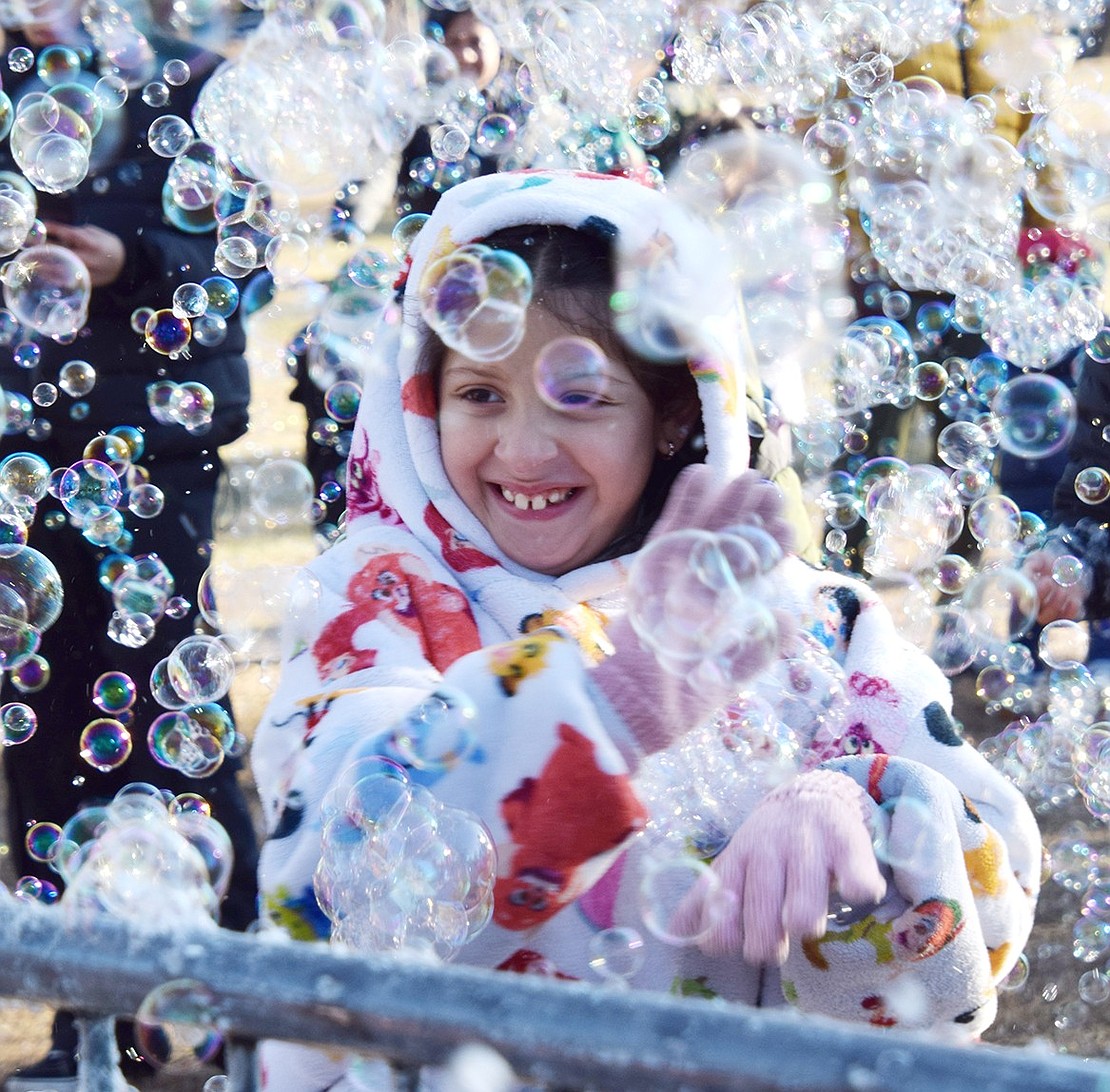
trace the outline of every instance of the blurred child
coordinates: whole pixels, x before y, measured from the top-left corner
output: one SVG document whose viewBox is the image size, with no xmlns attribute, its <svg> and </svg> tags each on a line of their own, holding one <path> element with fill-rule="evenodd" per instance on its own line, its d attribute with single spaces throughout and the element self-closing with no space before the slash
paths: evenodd
<svg viewBox="0 0 1110 1092">
<path fill-rule="evenodd" d="M 260 870 L 264 917 L 296 937 L 325 938 L 330 928 L 312 889 L 321 850 L 321 800 L 350 762 L 378 754 L 393 759 L 444 803 L 478 814 L 498 849 L 491 924 L 460 952 L 463 962 L 588 979 L 597 936 L 620 925 L 644 934 L 631 985 L 820 1012 L 854 1020 L 976 1035 L 994 1019 L 995 985 L 1017 959 L 1031 926 L 1039 871 L 1039 836 L 1025 800 L 956 733 L 946 679 L 922 653 L 903 640 L 866 586 L 810 568 L 793 556 L 777 489 L 748 469 L 742 322 L 710 232 L 666 197 L 630 180 L 560 171 L 507 173 L 467 182 L 446 193 L 410 248 L 401 315 L 366 381 L 349 469 L 348 536 L 310 565 L 288 627 L 282 682 L 258 734 L 252 757 L 270 828 Z M 713 661 L 678 674 L 661 667 L 626 615 L 628 570 L 646 545 L 683 562 L 693 531 L 734 535 L 758 546 L 770 577 L 739 614 L 776 619 L 757 641 L 741 627 Z M 733 760 L 720 787 L 755 777 L 760 739 L 733 701 L 742 689 L 759 695 L 796 733 L 789 774 L 777 770 L 726 814 L 729 827 L 715 844 L 695 822 L 687 832 L 659 793 L 661 760 L 695 777 L 726 736 Z M 442 278 L 445 268 L 509 253 L 528 263 L 534 286 L 522 334 L 505 333 L 507 303 L 460 317 L 468 299 Z M 713 861 L 724 898 L 697 886 L 673 914 L 671 944 L 645 926 L 644 881 L 660 848 L 677 844 Z M 422 740 L 410 712 L 435 692 L 465 696 L 476 710 L 473 745 L 446 763 L 410 761 Z M 271 1090 L 341 1087 L 346 1063 L 300 1048 L 270 1043 L 264 1054 L 264 1082 Z M 554 395 L 546 370 L 571 338 L 589 338 L 605 357 L 602 379 L 587 368 Z M 826 678 L 839 695 L 821 714 L 799 719 L 786 708 L 794 670 Z M 691 618 L 692 639 L 730 623 L 676 586 L 654 588 L 639 577 L 639 596 L 666 595 Z M 502 333 L 500 352 L 475 332 Z"/>
</svg>

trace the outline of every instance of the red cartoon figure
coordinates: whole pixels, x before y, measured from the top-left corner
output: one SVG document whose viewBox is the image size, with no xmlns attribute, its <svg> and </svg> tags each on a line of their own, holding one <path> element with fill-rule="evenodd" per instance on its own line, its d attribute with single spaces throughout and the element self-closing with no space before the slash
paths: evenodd
<svg viewBox="0 0 1110 1092">
<path fill-rule="evenodd" d="M 380 453 L 370 450 L 368 435 L 363 427 L 355 431 L 348 468 L 348 476 L 346 485 L 348 512 L 350 517 L 371 513 L 375 514 L 381 522 L 391 525 L 401 525 L 402 521 L 396 511 L 383 500 L 377 480 L 377 465 L 380 461 Z"/>
<path fill-rule="evenodd" d="M 643 827 L 647 817 L 626 776 L 605 773 L 597 766 L 594 743 L 565 722 L 558 727 L 559 743 L 536 778 L 526 778 L 500 802 L 501 812 L 511 836 L 512 848 L 507 873 L 496 880 L 494 920 L 505 929 L 524 930 L 543 923 L 578 896 L 596 876 L 581 876 L 582 865 L 619 847 L 632 834 Z"/>
<path fill-rule="evenodd" d="M 483 568 L 495 565 L 495 561 L 472 545 L 453 528 L 430 501 L 426 506 L 424 516 L 426 524 L 440 543 L 444 560 L 453 571 L 464 572 L 477 568 Z"/>
<path fill-rule="evenodd" d="M 411 555 L 391 553 L 373 556 L 354 576 L 347 586 L 349 608 L 327 623 L 313 646 L 313 654 L 321 678 L 330 679 L 376 664 L 377 650 L 358 644 L 357 631 L 370 622 L 379 621 L 395 631 L 407 632 L 418 640 L 422 656 L 438 670 L 443 671 L 462 655 L 479 647 L 477 628 L 465 596 L 456 589 L 431 579 Z"/>
</svg>

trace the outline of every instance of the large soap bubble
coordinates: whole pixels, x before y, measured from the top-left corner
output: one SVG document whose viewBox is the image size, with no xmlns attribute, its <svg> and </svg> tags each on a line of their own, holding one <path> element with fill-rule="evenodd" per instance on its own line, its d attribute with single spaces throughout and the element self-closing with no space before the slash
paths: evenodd
<svg viewBox="0 0 1110 1092">
<path fill-rule="evenodd" d="M 39 333 L 51 338 L 67 338 L 77 333 L 86 324 L 91 293 L 91 283 L 88 271 L 81 259 L 69 249 L 51 244 L 43 244 L 25 249 L 0 269 L 4 303 L 20 322 Z"/>
</svg>

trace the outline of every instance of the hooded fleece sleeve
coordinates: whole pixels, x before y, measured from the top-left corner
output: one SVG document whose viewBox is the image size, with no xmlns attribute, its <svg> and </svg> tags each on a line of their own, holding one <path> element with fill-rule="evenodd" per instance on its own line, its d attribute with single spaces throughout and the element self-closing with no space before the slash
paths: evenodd
<svg viewBox="0 0 1110 1092">
<path fill-rule="evenodd" d="M 803 1009 L 864 1020 L 879 1026 L 946 1028 L 966 1036 L 984 1031 L 996 1013 L 996 985 L 1017 961 L 1032 926 L 1040 869 L 1040 841 L 1035 821 L 1022 795 L 959 735 L 951 716 L 951 693 L 948 681 L 925 654 L 899 637 L 889 613 L 865 586 L 821 573 L 816 590 L 818 609 L 813 631 L 844 667 L 848 700 L 836 722 L 819 731 L 813 743 L 813 763 L 851 775 L 870 795 L 877 853 L 888 881 L 887 895 L 878 906 L 841 907 L 822 938 L 794 946 L 782 973 L 784 995 Z"/>
</svg>

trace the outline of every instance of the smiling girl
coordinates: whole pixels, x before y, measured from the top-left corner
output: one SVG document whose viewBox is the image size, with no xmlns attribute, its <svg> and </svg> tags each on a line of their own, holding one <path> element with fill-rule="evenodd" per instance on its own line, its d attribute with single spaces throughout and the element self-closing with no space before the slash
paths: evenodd
<svg viewBox="0 0 1110 1092">
<path fill-rule="evenodd" d="M 851 1019 L 977 1033 L 994 1019 L 996 983 L 1018 957 L 1031 923 L 1040 860 L 1036 827 L 1022 797 L 957 735 L 945 677 L 897 634 L 885 610 L 863 585 L 812 569 L 788 555 L 791 537 L 777 490 L 752 471 L 742 397 L 744 333 L 733 291 L 707 230 L 662 195 L 628 180 L 555 171 L 487 176 L 446 193 L 411 247 L 401 323 L 379 334 L 379 357 L 368 371 L 348 473 L 348 536 L 310 565 L 288 627 L 281 685 L 255 740 L 254 767 L 270 826 L 260 876 L 269 921 L 300 938 L 327 937 L 330 926 L 317 904 L 311 878 L 321 854 L 322 797 L 353 760 L 389 757 L 444 803 L 479 815 L 498 849 L 491 923 L 459 956 L 475 965 L 588 978 L 597 935 L 621 926 L 643 935 L 633 986 L 715 995 L 751 1004 L 783 1004 Z M 625 613 L 629 567 L 645 546 L 682 550 L 682 532 L 737 533 L 761 543 L 778 637 L 736 642 L 715 672 L 670 673 L 645 648 Z M 459 302 L 442 287 L 444 262 L 496 261 L 499 254 L 528 265 L 533 288 L 521 327 L 496 352 L 459 322 L 441 339 L 426 321 Z M 676 813 L 658 789 L 660 766 L 695 784 L 700 765 L 728 754 L 732 779 L 759 791 L 738 794 L 719 838 Z M 713 862 L 724 897 L 709 899 L 700 888 L 678 907 L 668 942 L 642 896 L 661 844 L 677 844 Z M 752 768 L 760 745 L 735 699 L 747 689 L 795 731 L 794 767 L 760 783 Z M 413 711 L 435 694 L 466 698 L 475 711 L 473 745 L 432 757 Z M 271 1089 L 325 1088 L 343 1082 L 344 1062 L 272 1044 L 264 1078 Z M 799 721 L 786 681 L 804 667 L 839 679 L 840 697 L 819 717 Z M 892 943 L 921 906 L 949 906 L 954 924 L 923 957 Z M 845 902 L 832 925 L 828 914 L 834 890 Z M 698 629 L 700 602 L 684 604 Z"/>
</svg>

